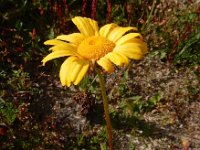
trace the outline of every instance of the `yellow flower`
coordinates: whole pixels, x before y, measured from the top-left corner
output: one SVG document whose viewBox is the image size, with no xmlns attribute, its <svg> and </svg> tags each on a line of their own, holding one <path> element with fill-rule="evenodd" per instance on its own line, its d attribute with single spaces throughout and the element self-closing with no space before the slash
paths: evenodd
<svg viewBox="0 0 200 150">
<path fill-rule="evenodd" d="M 53 51 L 42 60 L 44 66 L 47 61 L 57 58 L 62 57 L 68 56 L 64 62 L 61 66 L 60 71 L 60 79 L 63 86 L 69 86 L 72 84 L 77 85 L 82 79 L 87 72 L 90 66 L 93 66 L 97 64 L 105 70 L 111 74 L 114 70 L 113 63 L 118 66 L 128 65 L 129 59 L 133 59 L 138 60 L 142 59 L 147 52 L 147 44 L 143 40 L 141 34 L 133 32 L 138 29 L 134 27 L 121 27 L 114 23 L 104 25 L 100 30 L 96 21 L 88 18 L 76 16 L 71 21 L 76 25 L 80 32 L 81 33 L 74 33 L 67 35 L 61 35 L 52 40 L 48 40 L 43 44 L 48 45 L 53 45 L 49 50 Z"/>
</svg>

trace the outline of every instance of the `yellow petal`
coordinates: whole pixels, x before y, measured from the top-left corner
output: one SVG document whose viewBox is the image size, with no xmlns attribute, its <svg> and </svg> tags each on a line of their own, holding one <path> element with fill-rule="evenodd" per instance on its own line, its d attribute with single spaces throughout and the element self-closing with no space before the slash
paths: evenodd
<svg viewBox="0 0 200 150">
<path fill-rule="evenodd" d="M 136 46 L 140 47 L 144 55 L 145 54 L 148 52 L 147 43 L 140 39 L 136 38 L 132 39 L 128 42 L 135 44 L 135 46 Z M 125 43 L 124 42 L 124 44 L 125 44 Z M 128 43 L 127 42 L 127 44 L 128 44 Z"/>
<path fill-rule="evenodd" d="M 112 24 L 107 24 L 101 27 L 99 32 L 100 36 L 107 37 L 110 32 L 115 28 L 119 26 L 118 25 L 114 23 L 110 23 Z"/>
<path fill-rule="evenodd" d="M 54 39 L 50 39 L 52 40 L 48 40 L 43 43 L 46 45 L 57 45 L 66 44 L 66 42 L 60 40 Z"/>
<path fill-rule="evenodd" d="M 71 85 L 70 74 L 72 69 L 72 65 L 70 64 L 74 63 L 72 62 L 78 58 L 74 57 L 70 57 L 68 58 L 67 58 L 61 66 L 59 75 L 60 77 L 60 79 L 62 86 L 66 86 L 65 85 L 69 87 Z"/>
<path fill-rule="evenodd" d="M 98 36 L 99 34 L 99 30 L 98 23 L 96 21 L 89 19 L 90 24 L 92 25 L 94 30 L 95 36 Z"/>
<path fill-rule="evenodd" d="M 64 43 L 66 44 L 61 44 L 51 47 L 49 50 L 55 51 L 64 50 L 75 52 L 77 51 L 77 46 L 69 44 L 70 43 Z"/>
<path fill-rule="evenodd" d="M 72 73 L 71 71 L 70 76 L 71 78 L 69 79 L 73 82 L 74 82 L 78 75 L 80 71 L 81 70 L 84 63 L 83 61 L 77 60 L 73 62 L 74 63 L 70 65 L 72 65 Z"/>
<path fill-rule="evenodd" d="M 108 72 L 111 73 L 114 71 L 114 68 L 112 64 L 107 58 L 103 57 L 101 59 L 97 61 L 98 66 L 99 65 Z"/>
<path fill-rule="evenodd" d="M 111 41 L 115 42 L 119 39 L 127 32 L 131 30 L 137 30 L 137 28 L 133 27 L 116 27 L 116 28 L 112 30 L 108 36 L 108 39 Z"/>
<path fill-rule="evenodd" d="M 84 39 L 85 37 L 80 33 L 72 33 L 74 34 L 65 35 L 61 35 L 55 38 L 57 39 L 72 43 L 77 45 L 81 43 Z"/>
<path fill-rule="evenodd" d="M 146 54 L 148 52 L 147 49 L 148 51 L 147 47 L 147 43 L 146 43 L 142 40 L 138 38 L 134 38 L 132 39 L 131 39 L 128 41 L 119 45 L 120 44 L 117 45 L 116 43 L 116 49 L 120 49 L 120 48 L 124 49 L 126 47 L 132 48 L 131 47 L 133 48 L 134 47 L 139 47 L 141 50 L 142 51 L 138 53 L 142 53 L 141 52 L 144 54 Z"/>
<path fill-rule="evenodd" d="M 120 53 L 128 57 L 128 58 L 135 59 L 137 60 L 142 59 L 145 54 L 144 52 L 143 54 L 143 50 L 136 44 L 134 43 L 129 43 L 119 46 L 115 47 L 113 51 L 116 52 Z"/>
<path fill-rule="evenodd" d="M 80 82 L 83 78 L 89 68 L 89 62 L 85 61 L 77 76 L 75 82 L 74 80 L 74 85 L 76 85 L 80 83 Z"/>
<path fill-rule="evenodd" d="M 109 53 L 105 56 L 105 57 L 111 61 L 118 66 L 128 65 L 127 64 L 129 63 L 128 58 L 124 55 L 117 52 L 111 52 Z"/>
<path fill-rule="evenodd" d="M 57 51 L 54 51 L 48 55 L 42 60 L 44 66 L 46 62 L 53 59 L 66 56 L 74 55 L 74 53 L 73 52 L 69 50 L 70 51 L 66 50 L 61 50 Z"/>
<path fill-rule="evenodd" d="M 119 52 L 120 53 L 126 51 L 131 51 L 131 52 L 143 55 L 144 54 L 141 48 L 135 43 L 126 43 L 128 44 L 119 45 L 121 46 L 117 46 L 112 50 L 115 52 Z"/>
<path fill-rule="evenodd" d="M 96 21 L 88 18 L 82 17 L 81 17 L 77 16 L 79 17 L 74 17 L 72 20 L 72 21 L 77 27 L 82 34 L 87 37 L 90 36 L 96 35 L 95 34 L 96 26 L 94 26 Z M 93 22 L 95 23 L 90 23 Z"/>
<path fill-rule="evenodd" d="M 142 55 L 134 53 L 124 53 L 124 55 L 129 55 L 126 57 L 128 57 L 135 60 L 140 60 L 144 58 L 144 55 Z"/>
<path fill-rule="evenodd" d="M 127 34 L 122 37 L 116 42 L 116 46 L 121 45 L 125 43 L 127 43 L 134 39 L 136 39 L 138 36 L 142 41 L 143 39 L 143 38 L 141 34 L 137 33 L 131 33 Z"/>
</svg>

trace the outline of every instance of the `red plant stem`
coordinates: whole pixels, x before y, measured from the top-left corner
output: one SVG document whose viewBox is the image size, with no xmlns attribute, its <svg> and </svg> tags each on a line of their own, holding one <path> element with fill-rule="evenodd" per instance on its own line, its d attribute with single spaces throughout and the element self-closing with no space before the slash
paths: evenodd
<svg viewBox="0 0 200 150">
<path fill-rule="evenodd" d="M 32 30 L 32 40 L 35 40 L 36 36 L 36 29 L 34 27 Z"/>
<path fill-rule="evenodd" d="M 53 8 L 52 5 L 51 0 L 48 0 L 48 5 L 51 12 Z"/>
<path fill-rule="evenodd" d="M 86 16 L 86 11 L 85 11 L 87 4 L 87 0 L 83 0 L 82 12 L 82 16 Z"/>
<path fill-rule="evenodd" d="M 51 1 L 52 0 L 48 0 L 48 10 L 50 11 L 49 16 L 50 14 L 50 21 L 51 19 L 53 23 L 54 21 L 54 19 L 52 14 L 53 10 L 53 5 Z"/>
<path fill-rule="evenodd" d="M 57 0 L 54 4 L 54 12 L 57 13 L 58 13 L 58 5 Z"/>
<path fill-rule="evenodd" d="M 68 14 L 69 10 L 66 0 L 63 0 L 63 2 L 65 10 L 65 14 Z"/>
<path fill-rule="evenodd" d="M 40 14 L 42 17 L 44 14 L 44 8 L 42 4 L 40 2 L 40 8 L 39 6 Z"/>
<path fill-rule="evenodd" d="M 60 18 L 62 15 L 62 8 L 61 4 L 59 4 L 58 9 L 57 16 Z"/>
<path fill-rule="evenodd" d="M 107 10 L 106 21 L 109 22 L 111 21 L 111 14 L 112 8 L 110 0 L 106 0 L 107 4 Z"/>
<path fill-rule="evenodd" d="M 96 6 L 97 0 L 92 0 L 92 16 L 91 14 L 92 19 L 95 19 L 96 17 Z"/>
<path fill-rule="evenodd" d="M 63 0 L 64 7 L 66 4 L 66 0 Z"/>
</svg>

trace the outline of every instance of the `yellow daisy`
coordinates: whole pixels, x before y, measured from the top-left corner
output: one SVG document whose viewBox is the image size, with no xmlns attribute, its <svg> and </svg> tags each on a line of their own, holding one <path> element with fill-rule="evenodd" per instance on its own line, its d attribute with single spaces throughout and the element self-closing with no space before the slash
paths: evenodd
<svg viewBox="0 0 200 150">
<path fill-rule="evenodd" d="M 90 66 L 93 66 L 97 64 L 105 70 L 111 74 L 114 70 L 113 64 L 120 66 L 126 65 L 129 63 L 129 59 L 133 59 L 138 60 L 142 59 L 147 52 L 147 44 L 143 40 L 141 34 L 133 32 L 138 30 L 134 27 L 121 27 L 114 23 L 104 25 L 99 29 L 98 25 L 96 21 L 89 18 L 81 17 L 77 16 L 72 19 L 72 22 L 76 25 L 80 32 L 81 33 L 74 33 L 67 35 L 60 35 L 54 39 L 48 40 L 43 44 L 48 45 L 53 45 L 49 50 L 53 51 L 42 60 L 44 66 L 47 61 L 57 58 L 62 57 L 67 57 L 60 69 L 60 79 L 63 86 L 69 86 L 73 83 L 75 85 L 79 84 L 79 83 L 87 72 Z"/>
</svg>

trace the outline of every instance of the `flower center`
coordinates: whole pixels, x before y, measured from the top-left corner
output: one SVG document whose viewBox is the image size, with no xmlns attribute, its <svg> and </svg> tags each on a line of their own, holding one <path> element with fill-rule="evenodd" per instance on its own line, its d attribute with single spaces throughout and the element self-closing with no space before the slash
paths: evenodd
<svg viewBox="0 0 200 150">
<path fill-rule="evenodd" d="M 93 37 L 89 37 L 82 41 L 79 46 L 77 52 L 82 56 L 87 59 L 91 60 L 95 60 L 95 61 L 100 59 L 100 58 L 105 56 L 108 53 L 112 51 L 115 46 L 115 43 L 112 42 L 103 37 L 97 36 L 91 36 Z"/>
</svg>

